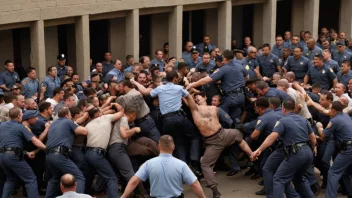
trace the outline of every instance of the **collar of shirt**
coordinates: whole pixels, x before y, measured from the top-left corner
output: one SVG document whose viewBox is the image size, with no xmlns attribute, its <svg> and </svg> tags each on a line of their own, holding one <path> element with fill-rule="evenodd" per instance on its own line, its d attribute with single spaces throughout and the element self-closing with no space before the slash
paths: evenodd
<svg viewBox="0 0 352 198">
<path fill-rule="evenodd" d="M 293 112 L 289 112 L 289 113 L 285 115 L 288 116 L 297 115 Z"/>
<path fill-rule="evenodd" d="M 270 107 L 269 109 L 268 109 L 263 113 L 265 114 L 270 112 L 273 111 Z"/>
<path fill-rule="evenodd" d="M 159 153 L 159 157 L 172 157 L 172 154 L 165 153 L 161 153 L 160 155 Z"/>
</svg>

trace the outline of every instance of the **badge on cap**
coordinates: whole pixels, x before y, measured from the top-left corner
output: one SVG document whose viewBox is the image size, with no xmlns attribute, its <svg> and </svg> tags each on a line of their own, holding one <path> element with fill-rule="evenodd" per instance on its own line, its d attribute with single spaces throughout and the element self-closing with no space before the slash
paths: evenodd
<svg viewBox="0 0 352 198">
<path fill-rule="evenodd" d="M 252 61 L 249 61 L 249 65 L 251 62 Z"/>
<path fill-rule="evenodd" d="M 248 70 L 250 69 L 249 65 L 246 65 L 245 69 Z"/>
</svg>

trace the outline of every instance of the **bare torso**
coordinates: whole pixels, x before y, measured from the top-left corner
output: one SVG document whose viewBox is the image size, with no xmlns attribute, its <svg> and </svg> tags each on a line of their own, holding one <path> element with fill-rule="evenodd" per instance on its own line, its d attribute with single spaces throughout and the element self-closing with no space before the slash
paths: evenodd
<svg viewBox="0 0 352 198">
<path fill-rule="evenodd" d="M 214 106 L 202 106 L 198 105 L 196 110 L 192 111 L 192 116 L 194 120 L 195 124 L 198 128 L 203 137 L 207 137 L 212 135 L 218 131 L 221 127 L 219 120 L 218 113 L 218 108 Z"/>
</svg>

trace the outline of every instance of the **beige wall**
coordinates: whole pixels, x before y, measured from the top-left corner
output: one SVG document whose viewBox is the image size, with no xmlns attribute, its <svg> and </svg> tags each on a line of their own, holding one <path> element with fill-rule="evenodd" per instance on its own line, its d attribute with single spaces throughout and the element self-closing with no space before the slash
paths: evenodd
<svg viewBox="0 0 352 198">
<path fill-rule="evenodd" d="M 205 26 L 205 34 L 210 36 L 211 38 L 211 43 L 216 44 L 214 45 L 218 46 L 218 13 L 217 9 L 209 9 L 205 10 L 205 22 L 204 20 Z"/>
<path fill-rule="evenodd" d="M 153 58 L 154 52 L 158 49 L 162 49 L 164 44 L 164 43 L 169 41 L 168 37 L 169 35 L 169 31 L 168 20 L 169 16 L 168 13 L 163 13 L 159 14 L 153 14 L 151 17 L 151 23 L 150 32 L 151 38 L 150 43 L 151 45 L 150 54 Z"/>
<path fill-rule="evenodd" d="M 49 27 L 45 27 L 45 47 L 46 63 L 46 67 L 47 69 L 50 65 L 54 65 L 57 61 L 58 49 L 58 33 L 57 26 L 53 26 Z"/>
<path fill-rule="evenodd" d="M 4 31 L 0 31 L 0 67 L 0 71 L 3 71 L 3 62 L 8 59 L 12 60 L 14 59 L 13 44 L 12 30 L 2 30 Z"/>
<path fill-rule="evenodd" d="M 113 59 L 119 59 L 123 60 L 126 56 L 126 49 L 125 51 L 126 42 L 125 37 L 126 39 L 126 28 L 125 30 L 126 19 L 124 18 L 116 18 L 110 20 L 109 29 L 109 50 L 111 51 Z"/>
</svg>

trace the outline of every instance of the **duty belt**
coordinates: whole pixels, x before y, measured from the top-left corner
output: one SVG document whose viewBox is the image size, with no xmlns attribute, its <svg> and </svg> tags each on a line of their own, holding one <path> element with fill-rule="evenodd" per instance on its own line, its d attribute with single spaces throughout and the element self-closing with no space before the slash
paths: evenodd
<svg viewBox="0 0 352 198">
<path fill-rule="evenodd" d="M 336 147 L 339 153 L 340 152 L 346 150 L 347 150 L 348 147 L 352 145 L 352 140 L 346 140 L 341 142 L 339 141 L 336 142 Z"/>
<path fill-rule="evenodd" d="M 287 159 L 290 155 L 296 154 L 299 150 L 301 150 L 302 147 L 306 145 L 310 145 L 309 144 L 308 142 L 299 142 L 301 143 L 292 144 L 294 145 L 286 146 L 284 148 L 284 152 L 286 157 L 286 161 Z"/>
<path fill-rule="evenodd" d="M 67 147 L 63 146 L 60 146 L 56 147 L 50 148 L 46 150 L 47 154 L 49 153 L 60 154 L 65 156 L 68 157 L 72 155 L 72 150 Z"/>
<path fill-rule="evenodd" d="M 101 148 L 97 147 L 86 147 L 86 151 L 92 151 L 102 155 L 105 157 L 107 152 L 106 149 Z"/>
<path fill-rule="evenodd" d="M 230 91 L 223 91 L 223 94 L 226 95 L 232 94 L 236 93 L 236 94 L 240 93 L 244 93 L 243 89 L 242 88 L 238 88 Z"/>
<path fill-rule="evenodd" d="M 23 155 L 23 148 L 21 147 L 0 147 L 0 153 L 1 153 L 13 154 L 19 157 L 22 157 Z"/>
<path fill-rule="evenodd" d="M 181 115 L 185 115 L 184 111 L 182 109 L 174 112 L 171 112 L 160 116 L 163 118 L 163 119 L 169 117 L 173 116 L 174 115 L 178 115 L 176 114 Z"/>
</svg>

